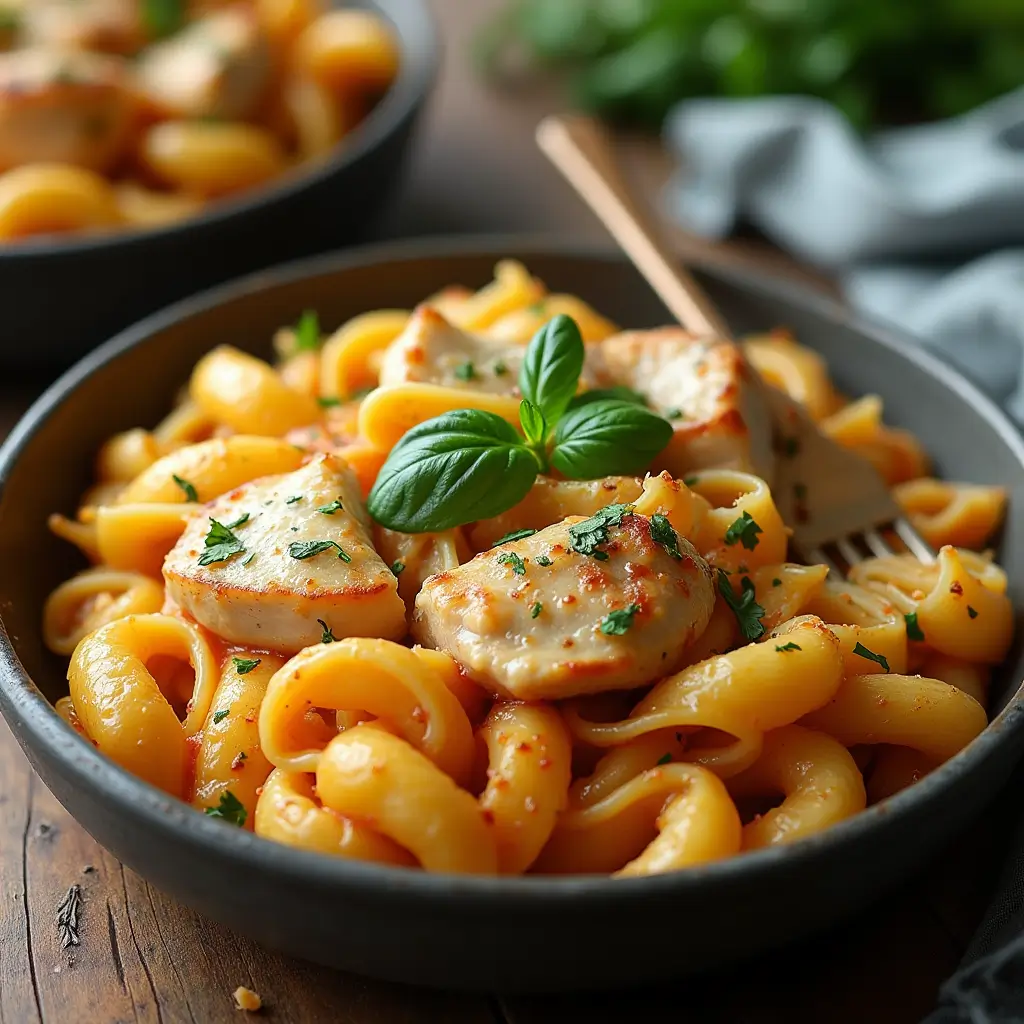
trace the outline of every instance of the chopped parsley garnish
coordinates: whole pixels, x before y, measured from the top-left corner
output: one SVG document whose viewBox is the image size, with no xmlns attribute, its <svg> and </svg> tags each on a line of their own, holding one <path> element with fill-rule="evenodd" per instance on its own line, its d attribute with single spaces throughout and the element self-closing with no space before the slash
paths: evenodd
<svg viewBox="0 0 1024 1024">
<path fill-rule="evenodd" d="M 662 546 L 671 557 L 676 560 L 681 560 L 682 554 L 679 548 L 678 535 L 666 516 L 659 514 L 654 514 L 651 518 L 651 536 L 654 541 Z"/>
<path fill-rule="evenodd" d="M 404 563 L 396 560 L 396 561 L 392 563 L 390 567 L 393 574 L 397 577 L 404 571 L 406 567 Z"/>
<path fill-rule="evenodd" d="M 719 592 L 736 617 L 743 635 L 748 640 L 756 640 L 764 634 L 765 630 L 762 620 L 767 611 L 757 603 L 754 585 L 748 576 L 741 579 L 741 594 L 736 594 L 728 577 L 724 570 L 718 569 L 718 586 Z"/>
<path fill-rule="evenodd" d="M 337 642 L 338 638 L 334 636 L 332 631 L 325 621 L 321 619 L 317 619 L 317 623 L 321 625 L 322 629 L 321 643 L 327 644 L 325 643 Z"/>
<path fill-rule="evenodd" d="M 256 552 L 252 552 L 241 564 L 245 566 L 249 565 L 254 559 L 256 556 Z"/>
<path fill-rule="evenodd" d="M 456 366 L 453 371 L 456 378 L 467 382 L 472 380 L 477 376 L 473 361 L 467 361 Z"/>
<path fill-rule="evenodd" d="M 301 495 L 292 495 L 285 499 L 285 504 L 289 504 L 288 505 L 296 503 L 302 500 L 303 496 Z"/>
<path fill-rule="evenodd" d="M 784 439 L 783 448 L 784 454 L 788 457 L 793 457 L 799 453 L 800 449 L 800 443 L 798 439 L 794 437 L 788 437 Z"/>
<path fill-rule="evenodd" d="M 342 403 L 340 398 L 335 396 L 317 396 L 317 404 L 322 408 L 328 408 L 340 406 Z"/>
<path fill-rule="evenodd" d="M 198 564 L 202 566 L 224 561 L 245 550 L 244 546 L 241 541 L 232 531 L 235 526 L 241 525 L 248 517 L 247 515 L 237 522 L 227 526 L 214 519 L 210 518 L 210 529 L 205 539 L 205 549 L 198 559 Z"/>
<path fill-rule="evenodd" d="M 238 675 L 243 675 L 247 674 L 257 667 L 261 662 L 261 658 L 249 659 L 236 656 L 232 656 L 232 660 Z"/>
<path fill-rule="evenodd" d="M 496 376 L 504 376 L 508 371 L 508 366 L 504 361 L 500 360 L 494 364 L 493 371 Z"/>
<path fill-rule="evenodd" d="M 747 550 L 754 550 L 759 543 L 757 535 L 763 532 L 761 528 L 746 510 L 740 517 L 733 522 L 725 532 L 725 543 L 730 546 L 739 543 Z"/>
<path fill-rule="evenodd" d="M 778 652 L 799 651 L 803 649 L 800 646 L 791 641 L 783 645 L 776 645 L 775 650 Z"/>
<path fill-rule="evenodd" d="M 537 601 L 531 607 L 530 611 L 531 619 L 536 619 L 541 613 L 543 606 L 541 602 Z"/>
<path fill-rule="evenodd" d="M 604 617 L 600 624 L 600 632 L 605 635 L 612 636 L 624 635 L 631 626 L 635 615 L 640 610 L 640 606 L 636 604 L 630 604 L 624 609 L 614 610 Z"/>
<path fill-rule="evenodd" d="M 970 618 L 973 619 L 978 616 L 978 612 L 971 606 L 967 606 L 967 611 Z"/>
<path fill-rule="evenodd" d="M 172 474 L 172 478 L 175 484 L 183 491 L 188 502 L 198 502 L 198 495 L 195 486 L 190 482 L 175 474 Z"/>
<path fill-rule="evenodd" d="M 925 636 L 918 623 L 918 614 L 915 612 L 904 615 L 908 639 L 921 642 L 925 641 Z"/>
<path fill-rule="evenodd" d="M 779 578 L 773 578 L 772 583 L 772 587 L 777 587 L 782 585 L 782 580 Z"/>
<path fill-rule="evenodd" d="M 226 790 L 220 796 L 218 806 L 205 808 L 205 814 L 211 817 L 221 819 L 240 827 L 244 826 L 247 818 L 246 808 L 230 790 Z"/>
<path fill-rule="evenodd" d="M 491 546 L 493 548 L 505 543 L 527 538 L 537 533 L 537 529 L 531 529 L 527 528 L 509 532 L 495 541 Z"/>
<path fill-rule="evenodd" d="M 320 329 L 317 311 L 306 309 L 301 315 L 294 329 L 296 350 L 301 351 L 315 350 L 319 348 L 320 342 Z"/>
<path fill-rule="evenodd" d="M 222 709 L 213 713 L 212 720 L 214 724 L 218 724 L 231 713 L 229 709 Z"/>
<path fill-rule="evenodd" d="M 590 556 L 603 561 L 608 559 L 608 553 L 599 550 L 599 546 L 607 542 L 609 527 L 620 526 L 624 516 L 633 511 L 635 506 L 631 504 L 612 504 L 601 510 L 592 517 L 569 527 L 569 538 L 572 549 L 581 554 Z"/>
<path fill-rule="evenodd" d="M 331 502 L 316 509 L 318 513 L 326 515 L 333 515 L 334 513 L 343 509 L 343 503 L 339 497 Z"/>
<path fill-rule="evenodd" d="M 672 759 L 671 753 L 665 753 L 660 757 L 656 763 L 657 766 L 662 766 L 671 763 Z"/>
<path fill-rule="evenodd" d="M 338 543 L 332 540 L 313 540 L 301 542 L 294 542 L 289 545 L 288 552 L 291 557 L 302 560 L 310 558 L 332 548 L 336 548 L 338 552 L 337 557 L 347 563 L 351 562 L 351 558 Z"/>
<path fill-rule="evenodd" d="M 519 575 L 525 575 L 526 572 L 524 560 L 517 554 L 513 552 L 503 552 L 497 557 L 498 562 L 511 568 L 514 574 Z"/>
<path fill-rule="evenodd" d="M 889 664 L 884 655 L 874 653 L 867 648 L 862 643 L 858 642 L 853 649 L 853 653 L 861 657 L 879 664 L 883 669 L 887 674 L 890 670 Z"/>
<path fill-rule="evenodd" d="M 682 419 L 684 415 L 681 409 L 674 407 L 664 411 L 662 414 L 663 418 L 671 421 Z"/>
<path fill-rule="evenodd" d="M 535 560 L 537 564 L 543 567 L 547 567 L 553 564 L 551 559 L 545 555 L 540 555 Z"/>
<path fill-rule="evenodd" d="M 683 479 L 684 484 L 688 487 L 692 487 L 699 482 L 699 476 L 689 476 Z"/>
</svg>

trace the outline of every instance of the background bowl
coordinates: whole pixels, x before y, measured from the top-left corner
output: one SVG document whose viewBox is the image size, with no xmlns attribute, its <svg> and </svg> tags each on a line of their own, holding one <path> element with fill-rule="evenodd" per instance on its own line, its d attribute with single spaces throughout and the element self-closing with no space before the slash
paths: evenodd
<svg viewBox="0 0 1024 1024">
<path fill-rule="evenodd" d="M 344 6 L 365 7 L 383 14 L 392 25 L 400 47 L 400 70 L 394 83 L 371 113 L 326 160 L 238 197 L 213 204 L 202 215 L 162 229 L 89 237 L 39 238 L 0 247 L 0 279 L 5 312 L 0 329 L 0 362 L 16 367 L 66 366 L 120 329 L 170 302 L 227 279 L 284 260 L 353 243 L 383 209 L 398 183 L 416 120 L 433 83 L 438 61 L 438 43 L 426 0 L 357 0 Z"/>
<path fill-rule="evenodd" d="M 765 850 L 676 874 L 615 881 L 603 877 L 496 879 L 432 875 L 318 856 L 280 846 L 204 817 L 118 768 L 58 719 L 48 703 L 67 692 L 64 661 L 45 652 L 40 633 L 41 606 L 51 588 L 81 566 L 74 550 L 48 535 L 45 518 L 53 510 L 71 511 L 89 480 L 96 449 L 112 432 L 158 421 L 202 353 L 223 340 L 268 357 L 273 330 L 313 306 L 326 328 L 373 307 L 408 306 L 451 282 L 480 287 L 503 255 L 519 258 L 553 290 L 575 292 L 622 324 L 640 327 L 664 323 L 668 316 L 635 271 L 619 257 L 511 240 L 393 245 L 312 260 L 267 272 L 179 304 L 126 331 L 68 372 L 35 404 L 0 451 L 0 708 L 45 784 L 98 841 L 161 889 L 257 940 L 301 957 L 381 977 L 445 987 L 504 991 L 610 987 L 693 972 L 768 949 L 840 919 L 902 878 L 981 809 L 1008 775 L 1024 743 L 1024 707 L 1014 694 L 1024 670 L 1019 642 L 992 688 L 996 721 L 967 749 L 917 785 L 854 818 L 792 847 Z M 1001 550 L 1016 607 L 1024 608 L 1024 444 L 1002 415 L 963 379 L 892 334 L 852 320 L 836 305 L 768 280 L 714 273 L 704 281 L 737 332 L 785 325 L 825 356 L 843 392 L 881 394 L 888 419 L 921 435 L 943 476 L 1008 486 L 1012 504 Z"/>
</svg>

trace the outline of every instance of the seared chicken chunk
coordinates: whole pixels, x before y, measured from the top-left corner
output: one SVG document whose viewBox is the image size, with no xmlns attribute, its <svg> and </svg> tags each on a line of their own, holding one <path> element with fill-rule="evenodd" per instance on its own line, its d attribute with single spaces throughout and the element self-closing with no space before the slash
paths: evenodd
<svg viewBox="0 0 1024 1024">
<path fill-rule="evenodd" d="M 26 163 L 51 162 L 70 164 L 101 172 L 109 170 L 124 154 L 131 135 L 136 107 L 126 83 L 124 64 L 117 58 L 79 52 L 29 49 L 0 54 L 0 171 Z"/>
<path fill-rule="evenodd" d="M 138 69 L 141 87 L 158 108 L 175 116 L 196 118 L 207 117 L 235 120 L 247 119 L 255 112 L 268 86 L 271 68 L 268 44 L 253 11 L 243 6 L 233 6 L 213 12 L 189 25 L 176 35 L 147 49 L 141 58 Z"/>
<path fill-rule="evenodd" d="M 400 639 L 406 632 L 405 607 L 398 593 L 398 581 L 372 547 L 369 523 L 355 476 L 342 458 L 323 454 L 292 474 L 256 480 L 225 494 L 193 518 L 163 564 L 168 596 L 187 614 L 218 635 L 238 644 L 293 653 L 320 641 L 329 630 L 336 639 L 352 636 Z"/>
<path fill-rule="evenodd" d="M 68 49 L 99 51 L 128 55 L 136 53 L 146 43 L 146 34 L 141 13 L 143 5 L 136 0 L 31 0 L 23 4 L 18 20 L 22 34 L 29 44 Z"/>
<path fill-rule="evenodd" d="M 680 478 L 688 472 L 713 466 L 736 468 L 771 479 L 773 463 L 771 419 L 760 386 L 735 343 L 712 337 L 698 337 L 677 326 L 621 333 L 602 341 L 591 362 L 603 386 L 625 385 L 641 393 L 656 412 L 673 422 L 673 440 L 657 461 L 657 466 Z"/>
<path fill-rule="evenodd" d="M 710 568 L 685 539 L 659 531 L 654 539 L 651 519 L 612 505 L 591 519 L 571 517 L 532 536 L 483 552 L 465 564 L 427 579 L 417 598 L 411 632 L 422 645 L 449 652 L 471 679 L 494 693 L 525 700 L 552 699 L 644 685 L 673 672 L 687 646 L 707 628 L 715 598 Z"/>
</svg>

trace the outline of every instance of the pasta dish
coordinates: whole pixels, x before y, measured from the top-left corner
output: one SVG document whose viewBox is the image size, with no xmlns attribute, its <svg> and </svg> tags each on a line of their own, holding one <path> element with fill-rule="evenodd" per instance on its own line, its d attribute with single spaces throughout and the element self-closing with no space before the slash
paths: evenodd
<svg viewBox="0 0 1024 1024">
<path fill-rule="evenodd" d="M 201 358 L 173 410 L 154 427 L 114 435 L 97 454 L 96 478 L 73 518 L 54 514 L 50 526 L 92 563 L 51 593 L 43 615 L 46 644 L 71 660 L 60 716 L 117 764 L 216 820 L 307 851 L 441 872 L 641 875 L 671 871 L 810 836 L 915 783 L 985 730 L 988 677 L 1012 644 L 1013 619 L 1005 575 L 985 548 L 1005 512 L 1003 490 L 932 479 L 926 454 L 911 434 L 885 425 L 877 396 L 848 399 L 835 388 L 820 357 L 781 329 L 736 343 L 669 328 L 622 331 L 578 297 L 550 292 L 520 264 L 506 260 L 479 292 L 453 285 L 415 308 L 367 311 L 325 336 L 313 311 L 275 334 L 273 364 L 224 344 Z M 872 462 L 938 558 L 926 565 L 907 553 L 869 558 L 843 574 L 788 560 L 789 534 L 772 494 L 774 468 L 791 455 L 766 411 L 766 386 L 780 387 L 806 408 L 825 434 Z"/>
<path fill-rule="evenodd" d="M 385 22 L 366 11 L 330 8 L 321 0 L 0 0 L 0 241 L 31 236 L 155 227 L 193 216 L 208 202 L 265 184 L 294 167 L 327 156 L 370 110 L 397 74 L 398 48 Z"/>
</svg>

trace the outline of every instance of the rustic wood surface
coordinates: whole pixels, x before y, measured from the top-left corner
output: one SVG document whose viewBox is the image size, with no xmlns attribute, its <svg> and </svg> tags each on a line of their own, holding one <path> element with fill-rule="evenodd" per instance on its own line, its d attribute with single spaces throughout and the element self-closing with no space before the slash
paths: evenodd
<svg viewBox="0 0 1024 1024">
<path fill-rule="evenodd" d="M 143 1022 L 208 1024 L 239 1020 L 230 993 L 241 984 L 262 994 L 265 1018 L 278 1022 L 364 1024 L 657 1024 L 668 1019 L 707 1024 L 816 1024 L 820 1022 L 913 1024 L 933 1005 L 938 984 L 955 967 L 980 916 L 995 875 L 1008 819 L 997 808 L 903 888 L 831 934 L 739 969 L 650 991 L 610 996 L 545 998 L 458 996 L 383 984 L 307 965 L 267 952 L 170 900 L 104 851 L 78 826 L 34 776 L 6 727 L 0 723 L 0 1024 Z M 462 231 L 533 230 L 572 232 L 574 237 L 601 240 L 603 232 L 532 147 L 532 130 L 538 116 L 554 104 L 550 89 L 524 89 L 500 96 L 480 90 L 465 55 L 468 37 L 496 0 L 434 0 L 447 44 L 446 69 L 423 129 L 405 196 L 388 217 L 385 235 Z M 819 277 L 792 266 L 760 245 L 707 246 L 674 234 L 681 253 L 690 257 L 755 266 L 827 286 Z M 666 160 L 649 141 L 624 140 L 631 168 L 651 195 L 665 177 Z M 56 909 L 72 885 L 81 886 L 80 946 L 60 949 Z M 0 432 L 4 434 L 45 381 L 22 381 L 0 385 Z"/>
</svg>

